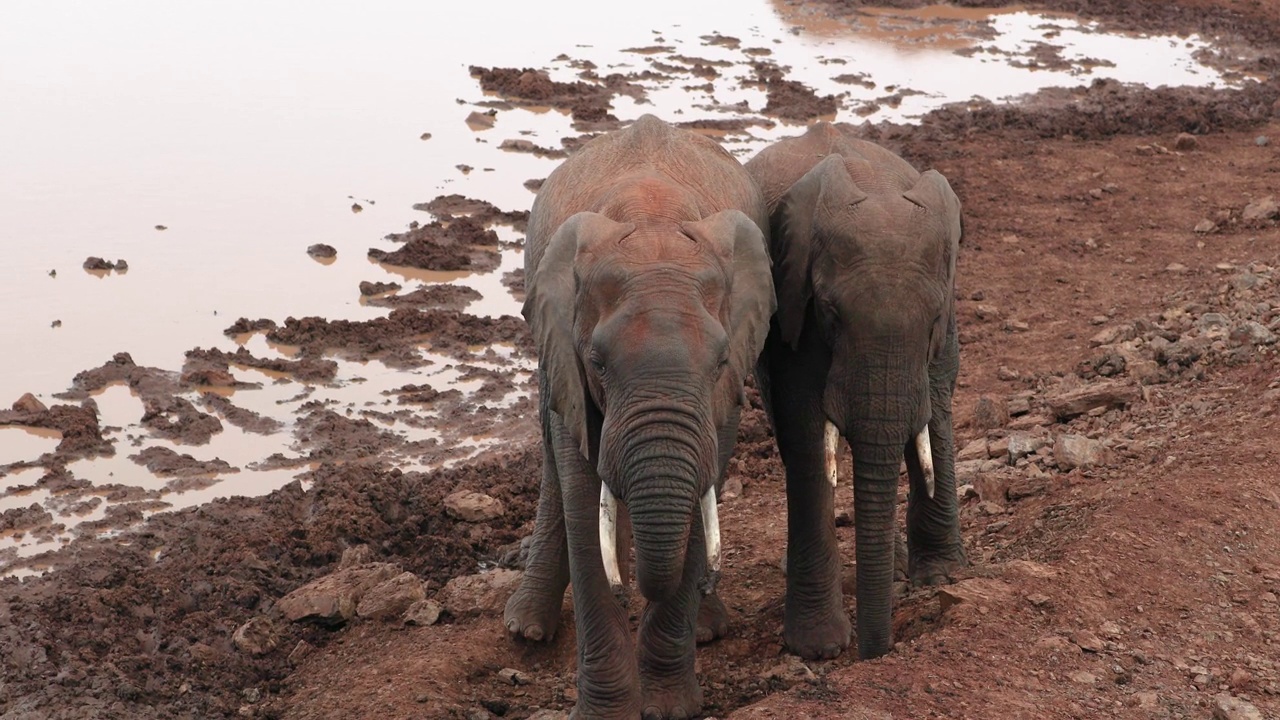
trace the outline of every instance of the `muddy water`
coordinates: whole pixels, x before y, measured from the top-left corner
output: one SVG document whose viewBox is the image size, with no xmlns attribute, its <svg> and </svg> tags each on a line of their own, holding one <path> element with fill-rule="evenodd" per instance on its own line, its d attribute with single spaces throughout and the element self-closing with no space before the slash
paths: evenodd
<svg viewBox="0 0 1280 720">
<path fill-rule="evenodd" d="M 331 2 L 309 3 L 304 24 L 289 4 L 244 2 L 25 4 L 9 8 L 0 30 L 0 95 L 10 110 L 0 114 L 0 302 L 0 401 L 6 404 L 29 390 L 51 404 L 76 373 L 127 351 L 139 365 L 179 370 L 190 347 L 248 348 L 262 358 L 288 358 L 293 351 L 252 334 L 229 340 L 221 332 L 238 317 L 375 319 L 388 313 L 359 296 L 359 281 L 397 281 L 407 293 L 423 283 L 467 284 L 483 294 L 467 311 L 488 317 L 519 313 L 519 303 L 501 283 L 502 275 L 523 265 L 519 250 L 506 249 L 493 273 L 440 273 L 378 265 L 365 257 L 369 247 L 394 248 L 383 236 L 429 217 L 411 206 L 446 192 L 484 199 L 506 210 L 527 209 L 533 196 L 522 183 L 544 177 L 559 161 L 499 150 L 502 140 L 524 138 L 549 148 L 578 133 L 566 113 L 549 108 L 501 109 L 492 128 L 468 126 L 465 118 L 485 99 L 467 66 L 546 68 L 556 80 L 577 80 L 576 61 L 592 61 L 602 74 L 658 70 L 660 77 L 642 80 L 646 98 L 615 97 L 612 112 L 624 121 L 650 111 L 673 120 L 744 118 L 766 121 L 720 138 L 740 158 L 801 127 L 759 117 L 765 100 L 751 63 L 776 63 L 819 93 L 840 96 L 837 121 L 909 120 L 944 103 L 979 96 L 1002 100 L 1052 85 L 1077 85 L 1099 77 L 1157 85 L 1219 85 L 1219 74 L 1194 62 L 1198 39 L 1108 36 L 1068 18 L 966 10 L 874 11 L 847 22 L 799 13 L 784 2 L 759 0 L 723 7 L 672 0 L 612 6 L 606 16 L 584 0 L 552 3 L 452 4 L 446 14 L 427 3 L 398 3 L 359 8 Z M 146 493 L 147 513 L 232 495 L 270 492 L 310 467 L 297 432 L 305 403 L 317 401 L 345 417 L 363 419 L 403 440 L 386 459 L 408 469 L 461 461 L 500 441 L 472 428 L 452 428 L 434 410 L 398 414 L 392 390 L 411 383 L 470 393 L 480 388 L 451 358 L 427 355 L 423 366 L 407 369 L 342 360 L 333 382 L 313 384 L 233 365 L 236 380 L 257 385 L 223 392 L 234 404 L 280 422 L 266 433 L 244 431 L 227 422 L 207 445 L 189 446 L 155 438 L 141 423 L 143 401 L 121 385 L 94 395 L 116 456 L 70 463 L 69 472 L 98 486 L 125 485 Z M 157 476 L 129 457 L 154 446 L 232 468 L 181 482 Z M 503 348 L 477 348 L 467 365 L 515 374 L 516 390 L 487 403 L 499 409 L 520 401 L 529 377 L 529 361 Z M 58 444 L 57 433 L 0 427 L 0 465 L 35 460 Z M 0 510 L 57 501 L 46 492 L 14 494 L 6 489 L 33 484 L 41 472 L 13 469 L 0 479 Z M 27 556 L 71 537 L 0 539 L 0 546 Z M 89 255 L 128 262 L 128 272 L 88 272 L 80 266 Z M 717 70 L 713 79 L 680 72 L 678 56 L 698 58 Z M 66 528 L 104 514 L 105 501 L 86 514 L 53 513 Z M 336 261 L 317 262 L 305 252 L 315 242 L 336 247 Z M 519 240 L 510 228 L 497 228 L 502 241 Z M 199 393 L 184 396 L 201 408 Z"/>
</svg>

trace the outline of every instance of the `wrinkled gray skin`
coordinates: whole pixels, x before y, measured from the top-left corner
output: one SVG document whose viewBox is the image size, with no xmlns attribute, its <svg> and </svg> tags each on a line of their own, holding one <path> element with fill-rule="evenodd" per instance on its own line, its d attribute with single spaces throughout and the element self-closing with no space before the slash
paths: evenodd
<svg viewBox="0 0 1280 720">
<path fill-rule="evenodd" d="M 745 377 L 759 356 L 775 304 L 766 240 L 767 218 L 759 192 L 741 165 L 714 142 L 645 115 L 629 127 L 591 141 L 548 176 L 532 207 L 525 252 L 527 295 L 524 311 L 538 346 L 544 469 L 535 531 L 521 586 L 508 602 L 504 620 L 511 634 L 535 641 L 555 633 L 566 584 L 572 579 L 578 648 L 576 717 L 690 718 L 701 710 L 701 693 L 694 674 L 695 631 L 707 561 L 699 501 L 708 488 L 721 482 L 737 431 Z M 601 481 L 628 510 L 635 545 L 637 586 L 648 602 L 633 646 L 625 611 L 615 598 L 604 573 L 598 531 Z"/>
<path fill-rule="evenodd" d="M 746 164 L 762 190 L 771 213 L 771 252 L 779 306 L 757 372 L 786 469 L 788 504 L 787 590 L 783 637 L 789 649 L 807 659 L 836 657 L 850 642 L 850 623 L 842 605 L 841 568 L 833 521 L 833 494 L 824 472 L 823 432 L 828 419 L 853 449 L 857 579 L 856 628 L 860 658 L 880 657 L 891 649 L 896 497 L 900 464 L 905 460 L 910 480 L 907 520 L 908 572 L 915 585 L 940 583 L 966 561 L 958 529 L 951 402 L 958 368 L 954 294 L 955 260 L 961 233 L 960 203 L 944 177 L 935 171 L 920 174 L 901 158 L 874 144 L 849 137 L 839 127 L 820 122 L 802 136 L 775 143 Z M 928 499 L 913 437 L 927 424 L 936 476 L 936 492 Z"/>
</svg>

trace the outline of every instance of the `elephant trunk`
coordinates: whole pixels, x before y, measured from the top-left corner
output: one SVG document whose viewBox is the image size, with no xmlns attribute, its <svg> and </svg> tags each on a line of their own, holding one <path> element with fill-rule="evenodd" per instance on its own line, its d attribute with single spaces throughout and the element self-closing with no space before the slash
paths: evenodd
<svg viewBox="0 0 1280 720">
<path fill-rule="evenodd" d="M 927 426 L 930 410 L 929 387 L 924 361 L 913 363 L 910 354 L 896 352 L 856 358 L 840 378 L 831 377 L 826 403 L 828 416 L 841 426 L 853 452 L 857 573 L 857 633 L 860 658 L 880 657 L 892 648 L 892 603 L 896 532 L 896 506 L 899 470 L 906 453 L 916 454 L 923 444 L 927 453 Z"/>
<path fill-rule="evenodd" d="M 649 408 L 638 422 L 630 423 L 632 440 L 622 445 L 619 453 L 607 459 L 630 515 L 635 553 L 635 575 L 639 591 L 651 602 L 669 599 L 680 587 L 685 571 L 694 513 L 700 513 L 699 500 L 716 457 L 714 432 L 700 431 L 702 424 L 685 412 L 657 411 Z"/>
</svg>

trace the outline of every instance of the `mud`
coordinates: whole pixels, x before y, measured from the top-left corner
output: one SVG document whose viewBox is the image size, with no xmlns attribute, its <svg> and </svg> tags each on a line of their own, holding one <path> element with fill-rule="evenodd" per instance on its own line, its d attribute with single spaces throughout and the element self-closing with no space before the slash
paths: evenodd
<svg viewBox="0 0 1280 720">
<path fill-rule="evenodd" d="M 498 266 L 499 258 L 496 248 L 499 244 L 498 236 L 478 219 L 466 215 L 451 220 L 448 224 L 438 221 L 401 233 L 389 235 L 388 239 L 405 244 L 402 248 L 390 252 L 372 247 L 367 254 L 373 260 L 390 265 L 438 271 L 467 270 L 481 272 L 492 270 Z"/>
<path fill-rule="evenodd" d="M 718 717 L 1205 717 L 1221 692 L 1273 715 L 1280 711 L 1280 670 L 1272 652 L 1280 633 L 1280 501 L 1272 484 L 1280 409 L 1277 223 L 1255 203 L 1273 191 L 1278 149 L 1254 138 L 1280 135 L 1280 85 L 1271 78 L 1233 90 L 1142 89 L 1102 80 L 1082 89 L 1045 91 L 1018 104 L 974 102 L 933 112 L 918 126 L 866 124 L 857 131 L 947 175 L 966 208 L 966 234 L 958 268 L 963 367 L 956 399 L 964 542 L 973 564 L 948 588 L 904 591 L 895 614 L 896 649 L 881 661 L 801 663 L 780 648 L 785 505 L 782 470 L 756 391 L 750 388 L 721 511 L 726 543 L 723 592 L 732 620 L 729 636 L 698 650 L 706 714 Z M 55 540 L 76 517 L 79 540 L 31 559 L 0 549 L 4 567 L 54 570 L 42 576 L 0 579 L 0 714 L 15 718 L 137 718 L 524 717 L 573 707 L 575 653 L 570 602 L 557 639 L 545 648 L 509 641 L 500 627 L 501 591 L 459 599 L 460 588 L 497 583 L 494 567 L 519 569 L 541 475 L 536 402 L 529 394 L 532 347 L 522 319 L 468 315 L 475 291 L 457 284 L 426 284 L 402 293 L 398 283 L 367 281 L 357 288 L 364 303 L 393 309 L 371 321 L 314 317 L 240 320 L 225 330 L 241 347 L 192 349 L 180 373 L 138 365 L 125 353 L 76 376 L 58 405 L 23 396 L 0 424 L 58 431 L 59 445 L 6 487 L 0 532 Z M 280 598 L 341 568 L 345 552 L 358 563 L 385 562 L 421 580 L 440 617 L 414 625 L 359 617 L 326 626 L 286 621 Z M 1280 17 L 1272 6 L 1238 2 L 1050 2 L 1047 6 L 1138 29 L 1229 34 L 1266 45 L 1254 67 L 1267 68 Z M 511 107 L 549 106 L 572 112 L 577 134 L 559 140 L 568 153 L 613 117 L 612 98 L 637 95 L 633 81 L 579 64 L 582 82 L 556 83 L 544 71 L 472 68 L 481 87 Z M 423 268 L 478 260 L 491 269 L 506 249 L 491 226 L 521 226 L 528 216 L 454 193 L 420 205 L 437 220 L 392 238 L 422 253 Z M 225 499 L 167 513 L 179 492 L 198 492 L 224 476 L 276 469 L 298 477 L 263 497 Z M 832 113 L 830 102 L 774 66 L 757 65 L 774 118 L 791 121 Z M 216 456 L 223 423 L 262 436 L 289 431 L 293 447 L 243 467 Z M 142 405 L 142 428 L 172 444 L 129 448 L 129 433 L 100 426 L 110 396 L 123 388 Z M 107 461 L 118 452 L 165 480 L 154 488 L 85 479 L 85 459 Z M 356 405 L 329 395 L 358 385 L 347 366 L 374 360 L 400 373 Z M 444 497 L 462 489 L 500 500 L 501 516 L 466 523 L 445 513 Z M 770 116 L 741 119 L 685 119 L 686 125 L 726 141 L 775 126 Z M 254 394 L 281 391 L 301 406 L 287 424 L 263 414 Z M 663 59 L 690 76 L 716 77 L 722 66 L 687 54 Z M 702 41 L 732 50 L 756 42 L 713 34 Z M 854 528 L 838 522 L 844 557 L 852 559 Z M 524 272 L 514 269 L 500 280 L 519 299 Z M 859 4 L 812 2 L 837 18 Z M 900 102 L 910 88 L 885 88 L 877 104 Z M 837 507 L 852 506 L 847 481 L 837 489 Z M 853 88 L 868 81 L 834 63 Z M 1053 65 L 1058 54 L 1042 47 L 1035 62 Z M 449 465 L 429 473 L 397 466 Z"/>
<path fill-rule="evenodd" d="M 783 71 L 772 63 L 759 62 L 754 65 L 758 83 L 767 91 L 767 101 L 762 113 L 795 122 L 802 122 L 822 119 L 833 120 L 839 105 L 837 98 L 833 95 L 819 96 L 811 89 L 797 81 L 786 79 Z"/>
</svg>

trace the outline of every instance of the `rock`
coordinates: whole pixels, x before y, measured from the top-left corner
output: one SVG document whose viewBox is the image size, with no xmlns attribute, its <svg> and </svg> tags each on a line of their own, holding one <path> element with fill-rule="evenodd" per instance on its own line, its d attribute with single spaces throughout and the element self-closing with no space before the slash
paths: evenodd
<svg viewBox="0 0 1280 720">
<path fill-rule="evenodd" d="M 1154 708 L 1158 706 L 1159 702 L 1159 695 L 1153 691 L 1135 693 L 1132 697 L 1132 704 L 1140 708 Z"/>
<path fill-rule="evenodd" d="M 1269 143 L 1269 137 L 1265 135 L 1259 135 L 1254 139 L 1254 144 L 1259 147 L 1266 147 Z"/>
<path fill-rule="evenodd" d="M 1049 596 L 1038 593 L 1033 593 L 1026 596 L 1029 603 L 1036 607 L 1043 608 L 1051 605 L 1051 600 Z"/>
<path fill-rule="evenodd" d="M 459 490 L 445 497 L 444 502 L 446 512 L 452 517 L 468 522 L 484 522 L 494 519 L 503 515 L 505 511 L 503 504 L 498 500 L 485 494 L 473 491 Z"/>
<path fill-rule="evenodd" d="M 342 568 L 331 574 L 320 578 L 291 592 L 279 600 L 276 606 L 286 619 L 293 622 L 311 621 L 326 625 L 340 625 L 355 616 L 357 606 L 367 590 L 401 573 L 400 568 L 390 563 L 375 563 L 353 567 Z"/>
<path fill-rule="evenodd" d="M 996 374 L 998 379 L 1004 381 L 1012 381 L 1020 379 L 1020 373 L 1005 366 L 999 366 Z"/>
<path fill-rule="evenodd" d="M 1213 720 L 1263 720 L 1263 715 L 1254 705 L 1240 698 L 1224 693 L 1216 695 L 1213 699 Z"/>
<path fill-rule="evenodd" d="M 1120 638 L 1123 634 L 1122 630 L 1115 622 L 1109 621 L 1104 621 L 1099 628 L 1099 631 L 1103 637 L 1114 640 Z"/>
<path fill-rule="evenodd" d="M 478 131 L 493 128 L 496 123 L 496 110 L 492 109 L 484 113 L 476 111 L 471 112 L 465 120 L 466 124 L 474 131 Z"/>
<path fill-rule="evenodd" d="M 1072 644 L 1068 640 L 1057 635 L 1049 635 L 1039 639 L 1034 643 L 1034 647 L 1039 650 L 1049 652 L 1063 652 L 1073 648 Z"/>
<path fill-rule="evenodd" d="M 1100 652 L 1105 648 L 1100 638 L 1089 630 L 1079 630 L 1071 634 L 1071 642 L 1087 652 L 1096 653 Z"/>
<path fill-rule="evenodd" d="M 988 430 L 1002 427 L 1009 421 L 1009 410 L 1008 405 L 1004 400 L 983 396 L 975 402 L 973 413 L 973 426 L 980 430 Z"/>
<path fill-rule="evenodd" d="M 456 618 L 470 617 L 482 614 L 499 615 L 503 612 L 506 599 L 522 575 L 521 572 L 504 569 L 496 569 L 489 572 L 457 577 L 452 578 L 440 592 L 438 598 L 446 610 Z"/>
<path fill-rule="evenodd" d="M 990 516 L 997 516 L 1005 514 L 1005 507 L 994 502 L 984 501 L 979 503 L 979 510 L 984 514 Z"/>
<path fill-rule="evenodd" d="M 1035 396 L 1030 392 L 1021 392 L 1009 398 L 1007 404 L 1007 411 L 1010 416 L 1017 416 L 1029 413 L 1031 409 L 1031 399 Z"/>
<path fill-rule="evenodd" d="M 1272 219 L 1280 217 L 1280 205 L 1277 205 L 1274 196 L 1267 196 L 1249 203 L 1244 209 L 1242 215 L 1242 219 L 1246 221 L 1258 221 Z"/>
<path fill-rule="evenodd" d="M 1064 420 L 1083 414 L 1097 408 L 1121 408 L 1138 400 L 1141 396 L 1141 391 L 1135 386 L 1127 382 L 1115 380 L 1107 380 L 1051 394 L 1046 397 L 1046 403 L 1053 414 L 1058 418 Z"/>
<path fill-rule="evenodd" d="M 359 290 L 361 295 L 366 297 L 400 290 L 402 286 L 394 282 L 380 282 L 361 281 L 359 285 Z"/>
<path fill-rule="evenodd" d="M 114 269 L 114 264 L 102 258 L 94 256 L 89 256 L 84 262 L 82 266 L 85 270 L 96 271 L 106 271 Z"/>
<path fill-rule="evenodd" d="M 1225 327 L 1229 325 L 1230 320 L 1224 313 L 1208 312 L 1200 315 L 1196 322 L 1197 327 L 1204 329 L 1209 329 L 1217 327 Z"/>
<path fill-rule="evenodd" d="M 260 616 L 251 619 L 239 627 L 233 634 L 232 640 L 236 647 L 242 651 L 254 656 L 261 656 L 273 650 L 278 645 L 278 638 L 273 624 L 269 618 Z"/>
<path fill-rule="evenodd" d="M 26 413 L 38 413 L 45 412 L 49 409 L 44 404 L 31 393 L 28 392 L 21 396 L 18 400 L 13 403 L 12 408 L 14 411 Z"/>
<path fill-rule="evenodd" d="M 1177 135 L 1174 142 L 1174 149 L 1182 151 L 1186 151 L 1194 149 L 1198 147 L 1198 139 L 1193 135 L 1185 132 Z"/>
<path fill-rule="evenodd" d="M 129 268 L 127 261 L 123 259 L 118 259 L 114 265 L 116 272 L 121 273 L 127 272 Z"/>
<path fill-rule="evenodd" d="M 1174 262 L 1166 266 L 1165 271 L 1170 273 L 1177 274 L 1185 273 L 1188 269 L 1188 267 L 1180 263 Z"/>
<path fill-rule="evenodd" d="M 1091 346 L 1096 347 L 1113 344 L 1130 340 L 1136 336 L 1136 332 L 1133 325 L 1126 324 L 1106 328 L 1094 335 L 1089 341 Z"/>
<path fill-rule="evenodd" d="M 401 617 L 414 603 L 425 599 L 425 589 L 422 581 L 414 573 L 405 572 L 369 589 L 359 603 L 356 609 L 357 616 L 378 620 L 384 620 Z"/>
<path fill-rule="evenodd" d="M 1075 671 L 1068 675 L 1069 679 L 1073 682 L 1081 684 L 1092 684 L 1096 683 L 1097 678 L 1092 674 L 1085 671 Z"/>
<path fill-rule="evenodd" d="M 1024 431 L 1039 428 L 1044 428 L 1052 424 L 1052 418 L 1040 415 L 1023 415 L 1010 421 L 1007 427 L 1012 431 Z"/>
<path fill-rule="evenodd" d="M 512 668 L 504 668 L 498 671 L 498 677 L 508 684 L 515 685 L 527 685 L 531 683 L 531 678 L 526 674 L 519 670 Z"/>
<path fill-rule="evenodd" d="M 1067 471 L 1077 468 L 1086 468 L 1096 466 L 1104 463 L 1107 451 L 1102 442 L 1079 435 L 1071 434 L 1063 434 L 1058 437 L 1054 445 L 1054 456 L 1057 466 L 1062 470 Z"/>
<path fill-rule="evenodd" d="M 956 462 L 962 462 L 984 459 L 988 458 L 988 444 L 985 438 L 978 438 L 965 445 L 956 455 Z"/>
<path fill-rule="evenodd" d="M 955 463 L 955 471 L 958 484 L 972 484 L 977 486 L 978 479 L 981 467 L 985 461 L 980 459 Z"/>
<path fill-rule="evenodd" d="M 1193 229 L 1194 232 L 1200 234 L 1205 234 L 1212 233 L 1217 227 L 1215 223 L 1208 219 L 1202 219 Z"/>
<path fill-rule="evenodd" d="M 988 456 L 993 459 L 998 459 L 1007 458 L 1009 447 L 1009 437 L 1004 437 L 988 443 Z"/>
<path fill-rule="evenodd" d="M 1250 672 L 1242 668 L 1235 668 L 1230 675 L 1228 681 L 1232 689 L 1237 690 L 1241 690 L 1247 688 L 1252 681 L 1253 677 Z"/>
<path fill-rule="evenodd" d="M 340 569 L 373 563 L 374 559 L 372 548 L 366 544 L 360 544 L 345 549 L 342 554 L 339 565 Z"/>
<path fill-rule="evenodd" d="M 569 720 L 569 714 L 564 711 L 548 709 L 542 709 L 528 716 L 527 720 Z"/>
<path fill-rule="evenodd" d="M 1041 448 L 1047 446 L 1050 442 L 1048 438 L 1024 432 L 1011 432 L 1007 438 L 1007 445 L 1010 465 L 1016 463 L 1019 459 L 1031 455 Z"/>
<path fill-rule="evenodd" d="M 321 243 L 311 245 L 307 249 L 307 253 L 312 257 L 318 259 L 326 259 L 335 258 L 337 254 L 336 250 L 333 246 Z"/>
<path fill-rule="evenodd" d="M 1006 491 L 1006 497 L 1010 500 L 1018 500 L 1042 494 L 1047 491 L 1048 487 L 1047 480 L 1043 477 L 1031 478 L 1030 476 L 1016 480 L 1011 483 Z"/>
</svg>

